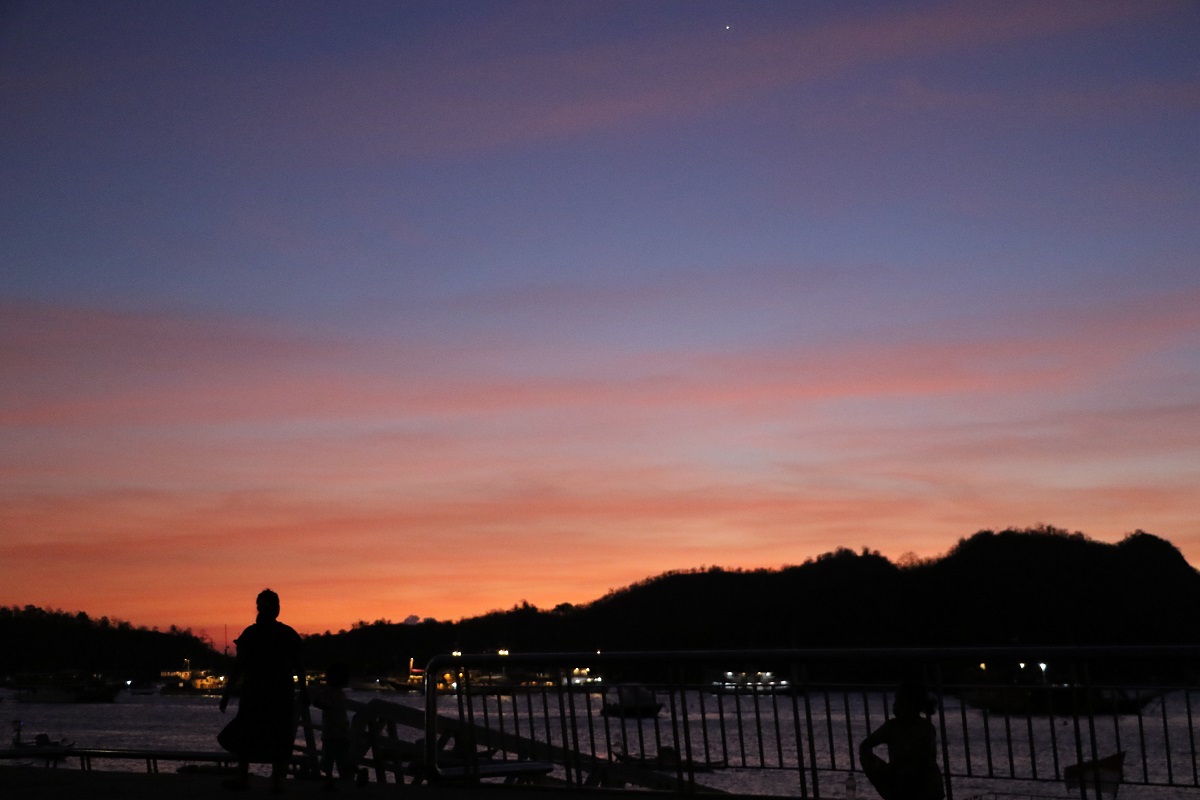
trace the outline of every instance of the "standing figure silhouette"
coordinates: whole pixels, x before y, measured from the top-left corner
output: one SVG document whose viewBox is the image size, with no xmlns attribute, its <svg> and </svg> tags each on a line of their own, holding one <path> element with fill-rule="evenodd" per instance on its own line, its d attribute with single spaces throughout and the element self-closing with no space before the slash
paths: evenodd
<svg viewBox="0 0 1200 800">
<path fill-rule="evenodd" d="M 282 791 L 292 751 L 297 723 L 295 692 L 298 678 L 303 700 L 307 703 L 301 650 L 302 640 L 294 629 L 278 621 L 280 606 L 278 594 L 266 588 L 257 596 L 257 615 L 255 623 L 246 628 L 235 641 L 237 652 L 235 665 L 219 704 L 220 710 L 224 713 L 235 686 L 241 685 L 236 717 L 217 735 L 220 745 L 238 757 L 239 769 L 237 776 L 226 783 L 228 789 L 248 789 L 249 763 L 271 763 L 272 791 Z"/>
<path fill-rule="evenodd" d="M 923 685 L 914 681 L 906 681 L 897 688 L 893 706 L 893 716 L 863 740 L 859 749 L 860 761 L 867 778 L 884 800 L 944 800 L 945 790 L 936 757 L 936 730 L 927 715 L 932 713 L 933 705 Z M 888 757 L 886 761 L 874 753 L 873 748 L 886 744 Z"/>
</svg>

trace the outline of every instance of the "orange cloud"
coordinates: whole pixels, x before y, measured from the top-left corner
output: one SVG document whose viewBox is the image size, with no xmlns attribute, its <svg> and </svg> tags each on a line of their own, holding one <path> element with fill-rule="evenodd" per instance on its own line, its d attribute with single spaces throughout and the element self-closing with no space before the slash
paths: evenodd
<svg viewBox="0 0 1200 800">
<path fill-rule="evenodd" d="M 458 617 L 526 600 L 542 606 L 595 599 L 606 591 L 667 569 L 713 564 L 750 567 L 796 563 L 840 545 L 933 556 L 976 529 L 1047 522 L 1112 540 L 1139 526 L 1173 540 L 1195 564 L 1200 561 L 1194 497 L 1198 410 L 1183 381 L 1172 401 L 1172 366 L 1196 336 L 1195 295 L 1181 294 L 1044 317 L 1007 313 L 969 326 L 901 329 L 883 345 L 836 338 L 818 349 L 771 341 L 735 354 L 633 352 L 596 362 L 597 370 L 547 368 L 542 349 L 523 379 L 521 352 L 511 353 L 502 375 L 462 346 L 398 356 L 379 343 L 328 342 L 194 319 L 19 308 L 0 325 L 0 350 L 10 382 L 0 402 L 5 448 L 0 458 L 0 558 L 5 574 L 0 602 L 79 608 L 146 624 L 235 625 L 257 590 L 270 584 L 292 598 L 292 622 L 309 631 L 342 628 L 359 618 Z M 452 351 L 471 363 L 470 370 L 444 360 Z M 1146 394 L 1128 389 L 1149 374 Z"/>
</svg>

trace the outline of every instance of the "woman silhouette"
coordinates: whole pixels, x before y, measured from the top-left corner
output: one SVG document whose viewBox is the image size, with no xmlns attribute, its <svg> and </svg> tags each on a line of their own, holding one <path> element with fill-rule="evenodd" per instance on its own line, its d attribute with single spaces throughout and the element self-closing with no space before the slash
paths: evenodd
<svg viewBox="0 0 1200 800">
<path fill-rule="evenodd" d="M 893 708 L 893 715 L 863 741 L 859 749 L 860 759 L 865 775 L 884 800 L 943 800 L 945 793 L 942 777 L 936 761 L 936 731 L 928 716 L 933 710 L 933 705 L 923 685 L 914 681 L 907 681 L 897 688 Z M 888 756 L 887 762 L 874 753 L 873 748 L 886 744 Z"/>
</svg>

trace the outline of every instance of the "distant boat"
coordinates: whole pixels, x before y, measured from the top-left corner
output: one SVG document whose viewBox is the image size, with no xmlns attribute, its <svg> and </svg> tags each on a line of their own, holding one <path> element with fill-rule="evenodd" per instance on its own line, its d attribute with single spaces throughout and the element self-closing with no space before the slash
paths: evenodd
<svg viewBox="0 0 1200 800">
<path fill-rule="evenodd" d="M 112 703 L 124 685 L 119 682 L 107 679 L 100 675 L 77 671 L 65 671 L 52 673 L 28 675 L 19 675 L 14 682 L 16 689 L 15 700 L 24 703 Z"/>
<path fill-rule="evenodd" d="M 65 749 L 74 747 L 74 743 L 69 741 L 62 737 L 55 739 L 51 738 L 48 734 L 42 733 L 36 735 L 33 742 L 25 742 L 16 737 L 12 744 L 12 749 L 24 752 L 31 751 L 36 751 L 39 749 Z"/>
<path fill-rule="evenodd" d="M 226 688 L 226 677 L 214 675 L 210 670 L 185 670 L 174 672 L 165 672 L 160 675 L 164 681 L 160 693 L 166 695 L 220 696 Z"/>
<path fill-rule="evenodd" d="M 719 679 L 712 682 L 712 692 L 716 694 L 753 694 L 786 693 L 792 691 L 792 684 L 787 680 L 776 677 L 774 673 L 769 671 L 749 672 L 739 672 L 725 671 Z"/>
<path fill-rule="evenodd" d="M 623 718 L 647 718 L 657 716 L 663 708 L 663 703 L 658 701 L 653 691 L 647 687 L 642 685 L 616 686 L 617 698 L 615 702 L 604 702 L 601 711 L 602 715 Z"/>
<path fill-rule="evenodd" d="M 1077 683 L 1053 681 L 1045 663 L 1021 663 L 1007 669 L 981 664 L 970 682 L 959 691 L 962 701 L 976 708 L 994 713 L 1026 715 L 1061 715 L 1098 713 L 1119 714 L 1136 714 L 1160 694 L 1152 691 L 1130 691 L 1118 688 L 1088 687 Z"/>
<path fill-rule="evenodd" d="M 4 753 L 6 759 L 16 757 L 18 763 L 29 765 L 44 761 L 46 766 L 55 765 L 69 754 L 75 745 L 62 737 L 55 739 L 44 733 L 37 734 L 32 743 L 22 739 L 22 720 L 13 720 L 13 736 L 10 746 L 7 750 L 0 749 Z"/>
</svg>

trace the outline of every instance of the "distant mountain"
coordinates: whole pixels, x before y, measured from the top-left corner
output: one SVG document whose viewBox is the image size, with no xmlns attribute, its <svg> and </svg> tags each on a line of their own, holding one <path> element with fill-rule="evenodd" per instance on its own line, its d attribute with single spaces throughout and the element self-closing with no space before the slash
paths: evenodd
<svg viewBox="0 0 1200 800">
<path fill-rule="evenodd" d="M 311 637 L 308 644 L 316 661 L 341 659 L 361 671 L 390 671 L 447 651 L 494 652 L 501 647 L 521 652 L 842 647 L 1200 644 L 1200 621 L 1192 610 L 1200 607 L 1200 575 L 1170 542 L 1138 530 L 1116 545 L 1099 542 L 1080 534 L 1042 526 L 1028 530 L 983 531 L 959 541 L 944 557 L 898 566 L 876 552 L 839 549 L 798 566 L 752 571 L 713 569 L 670 572 L 613 592 L 589 604 L 541 610 L 527 604 L 454 623 L 426 621 L 416 624 L 373 623 L 339 634 Z"/>
<path fill-rule="evenodd" d="M 342 660 L 358 675 L 398 674 L 446 652 L 527 652 L 951 646 L 1200 644 L 1200 575 L 1170 542 L 1139 530 L 1117 544 L 1100 543 L 1080 534 L 1044 527 L 1026 530 L 982 531 L 960 541 L 944 557 L 896 565 L 875 551 L 840 549 L 798 565 L 774 570 L 711 569 L 669 572 L 612 592 L 588 604 L 541 610 L 527 603 L 456 622 L 360 623 L 348 631 L 307 637 L 310 663 L 317 668 Z M 80 668 L 145 677 L 190 659 L 195 667 L 219 665 L 221 656 L 188 631 L 150 631 L 79 614 L 16 607 L 0 609 L 0 674 L 39 670 Z"/>
</svg>

